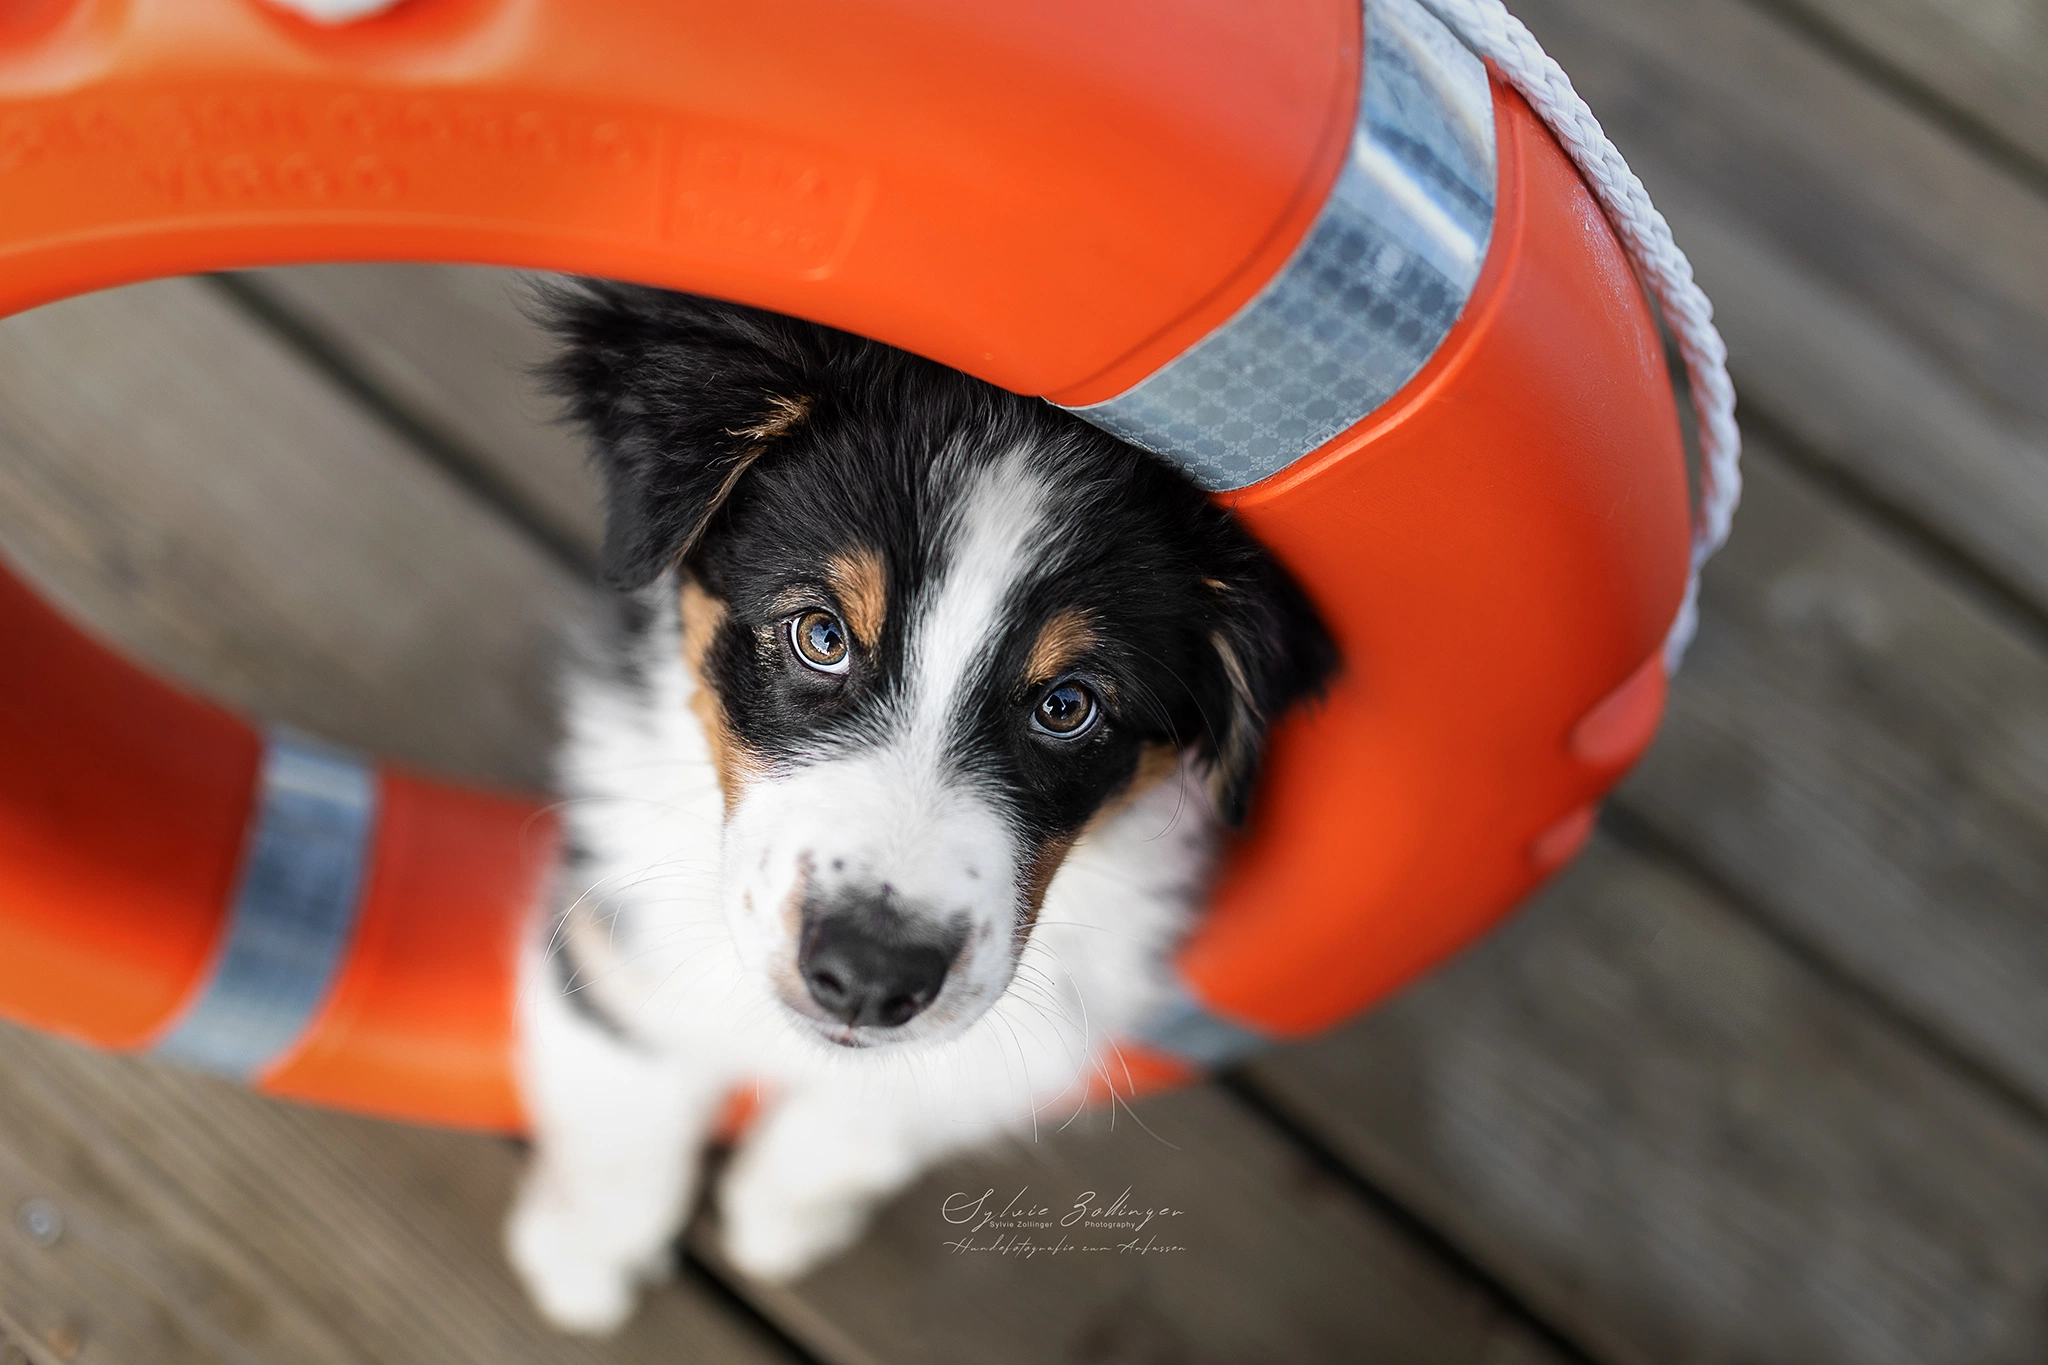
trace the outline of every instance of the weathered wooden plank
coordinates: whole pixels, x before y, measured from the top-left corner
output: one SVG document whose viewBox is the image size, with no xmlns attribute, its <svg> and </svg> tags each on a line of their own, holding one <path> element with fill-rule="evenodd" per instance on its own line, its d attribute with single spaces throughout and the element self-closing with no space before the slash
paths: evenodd
<svg viewBox="0 0 2048 1365">
<path fill-rule="evenodd" d="M 96 1361 L 158 1360 L 177 1363 L 253 1357 L 304 1360 L 314 1365 L 349 1359 L 331 1339 L 316 1329 L 291 1290 L 239 1247 L 206 1247 L 200 1253 L 176 1240 L 135 1235 L 140 1218 L 131 1207 L 94 1209 L 55 1194 L 66 1184 L 42 1177 L 22 1160 L 23 1147 L 54 1146 L 61 1133 L 40 1126 L 41 1115 L 11 1092 L 12 1073 L 0 1071 L 0 1088 L 7 1091 L 6 1125 L 28 1119 L 27 1129 L 0 1139 L 0 1210 L 10 1215 L 0 1237 L 0 1319 L 20 1342 L 36 1344 L 55 1356 Z M 71 1187 L 86 1179 L 86 1160 L 65 1161 Z M 218 1325 L 222 1317 L 235 1322 L 242 1339 L 236 1342 Z M 264 1299 L 282 1305 L 282 1311 L 264 1311 Z"/>
<path fill-rule="evenodd" d="M 1963 591 L 1784 471 L 1759 444 L 1751 458 L 1751 490 L 1734 538 L 1707 578 L 1701 634 L 1674 691 L 1665 731 L 1620 798 L 1809 942 L 2022 1089 L 2048 1104 L 2048 773 L 2048 661 L 2031 641 Z"/>
<path fill-rule="evenodd" d="M 534 369 L 549 356 L 548 344 L 526 314 L 527 279 L 519 273 L 485 268 L 419 265 L 305 267 L 245 273 L 236 278 L 291 315 L 411 415 L 490 466 L 513 495 L 555 535 L 594 562 L 601 526 L 598 486 L 576 434 L 556 420 L 560 405 L 533 378 Z"/>
<path fill-rule="evenodd" d="M 1352 1193 L 1211 1086 L 1140 1102 L 1135 1113 L 1092 1113 L 1067 1130 L 935 1172 L 898 1199 L 859 1247 L 789 1290 L 745 1290 L 812 1350 L 835 1365 L 994 1365 L 1017 1361 L 1169 1361 L 1191 1365 L 1252 1365 L 1256 1362 L 1540 1362 L 1557 1358 L 1531 1334 L 1445 1270 L 1417 1259 L 1406 1237 L 1364 1211 Z M 989 1211 L 1044 1210 L 1036 1228 L 949 1222 L 986 1192 Z M 1125 1226 L 1093 1229 L 1075 1207 L 1114 1207 L 1121 1196 L 1124 1210 L 1172 1210 L 1145 1224 L 1120 1212 L 1098 1221 Z"/>
<path fill-rule="evenodd" d="M 11 1214 L 32 1197 L 57 1212 L 64 1229 L 49 1247 L 36 1246 L 16 1225 L 0 1233 L 0 1302 L 30 1340 L 76 1342 L 83 1362 L 129 1365 L 139 1361 L 340 1362 L 670 1361 L 773 1362 L 788 1359 L 753 1328 L 687 1282 L 656 1295 L 623 1338 L 599 1345 L 560 1338 L 534 1319 L 499 1255 L 497 1231 L 519 1158 L 510 1143 L 423 1131 L 268 1102 L 221 1082 L 0 1028 L 0 1197 Z"/>
<path fill-rule="evenodd" d="M 2048 279 L 2048 208 L 1945 137 L 1892 106 L 1792 33 L 1733 3 L 1593 5 L 1577 0 L 1529 0 L 1518 6 L 1586 90 L 1696 256 L 1730 340 L 1744 405 L 1799 441 L 1803 453 L 1876 490 L 1900 515 L 1918 519 L 2041 607 L 2048 602 L 2048 437 L 2039 422 L 2043 282 Z M 2036 645 L 1945 579 L 1777 475 L 1762 454 L 1735 544 L 1710 581 L 1708 618 L 1665 738 L 1624 798 L 1773 914 L 2016 1084 L 2048 1095 L 2040 922 L 2047 842 L 2031 744 L 2048 702 Z M 2025 396 L 2003 378 L 2017 355 L 2032 371 Z M 1980 364 L 1983 345 L 2013 352 Z"/>
<path fill-rule="evenodd" d="M 79 615 L 173 676 L 200 682 L 227 701 L 348 742 L 370 742 L 410 762 L 495 780 L 539 783 L 551 728 L 554 627 L 584 590 L 450 483 L 423 469 L 407 447 L 358 414 L 200 282 L 175 279 L 41 309 L 0 324 L 0 547 Z"/>
<path fill-rule="evenodd" d="M 1957 550 L 2038 613 L 2048 608 L 2048 437 L 2002 416 L 1959 376 L 1934 362 L 1914 339 L 1874 314 L 1865 302 L 1810 272 L 1653 157 L 1638 157 L 1635 168 L 1658 187 L 1660 206 L 1677 226 L 1730 346 L 1743 416 L 1794 439 L 1805 460 L 1850 481 Z"/>
<path fill-rule="evenodd" d="M 1784 27 L 1737 0 L 1517 0 L 1515 8 L 1572 75 L 1694 255 L 1729 340 L 1741 403 L 1989 566 L 2043 607 L 2048 597 L 2048 387 L 2048 202 Z"/>
<path fill-rule="evenodd" d="M 1957 1075 L 1706 894 L 1639 857 L 1604 847 L 1518 924 L 1360 1028 L 1256 1069 L 1289 1108 L 1603 1358 L 1625 1361 L 2022 1361 L 2048 1350 L 2039 1304 L 2048 1211 L 2048 1149 L 2038 1117 Z M 2048 1040 L 2048 784 L 2048 667 L 2031 637 L 1790 473 L 1755 442 L 1748 508 L 1708 583 L 1701 636 L 1675 690 L 1665 734 L 1621 799 L 1801 938 L 2040 1102 Z"/>
<path fill-rule="evenodd" d="M 1920 85 L 1937 103 L 1962 113 L 2040 168 L 2048 169 L 2048 4 L 2041 0 L 1783 0 L 1789 10 Z"/>
<path fill-rule="evenodd" d="M 213 291 L 187 280 L 68 302 L 0 324 L 0 547 L 99 628 L 178 675 L 245 706 L 421 762 L 508 780 L 537 773 L 546 743 L 552 626 L 586 590 L 271 343 Z M 0 1029 L 0 1303 L 18 1335 L 39 1351 L 81 1342 L 87 1360 L 654 1360 L 681 1346 L 715 1360 L 766 1362 L 783 1358 L 709 1291 L 686 1284 L 656 1298 L 643 1327 L 608 1351 L 566 1345 L 540 1326 L 500 1263 L 497 1231 L 516 1158 L 503 1142 L 413 1131 L 274 1105 L 208 1081 Z M 45 1251 L 11 1222 L 25 1197 L 48 1199 L 72 1230 Z"/>
<path fill-rule="evenodd" d="M 1376 1015 L 1336 1035 L 1256 1064 L 1253 1083 L 1490 1266 L 1607 1361 L 1660 1365 L 1675 1361 L 1787 1365 L 1978 1365 L 2048 1358 L 2041 1292 L 2048 1279 L 2048 1146 L 2039 1127 L 1973 1088 L 1821 980 L 1701 888 L 1603 840 L 1513 924 Z"/>
</svg>

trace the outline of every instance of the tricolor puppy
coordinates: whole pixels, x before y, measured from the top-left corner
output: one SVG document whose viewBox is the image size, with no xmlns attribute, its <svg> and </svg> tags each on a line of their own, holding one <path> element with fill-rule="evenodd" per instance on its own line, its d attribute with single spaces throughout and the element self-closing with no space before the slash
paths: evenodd
<svg viewBox="0 0 2048 1365">
<path fill-rule="evenodd" d="M 1125 1037 L 1166 1001 L 1168 955 L 1198 909 L 1222 830 L 1245 815 L 1269 723 L 1333 669 L 1333 648 L 1310 603 L 1274 560 L 1179 471 L 1067 414 L 877 343 L 744 307 L 638 288 L 590 283 L 548 302 L 563 349 L 553 375 L 590 436 L 609 489 L 604 576 L 622 592 L 617 619 L 569 679 L 562 775 L 571 845 L 558 911 L 535 933 L 522 986 L 523 1068 L 537 1146 L 508 1230 L 510 1254 L 539 1304 L 562 1327 L 603 1331 L 625 1320 L 640 1283 L 660 1271 L 691 1201 L 695 1161 L 731 1091 L 753 1086 L 765 1101 L 718 1192 L 727 1246 L 737 1265 L 760 1276 L 791 1277 L 852 1241 L 872 1204 L 941 1156 L 1074 1109 Z"/>
</svg>

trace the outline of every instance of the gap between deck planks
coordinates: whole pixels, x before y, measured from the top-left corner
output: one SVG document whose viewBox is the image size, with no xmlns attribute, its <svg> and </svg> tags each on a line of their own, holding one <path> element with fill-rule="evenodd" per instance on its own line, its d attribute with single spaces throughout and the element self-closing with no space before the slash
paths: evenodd
<svg viewBox="0 0 2048 1365">
<path fill-rule="evenodd" d="M 414 1130 L 265 1101 L 217 1081 L 0 1027 L 0 1203 L 9 1219 L 0 1236 L 0 1312 L 56 1357 L 99 1365 L 203 1362 L 348 1363 L 657 1362 L 685 1352 L 705 1361 L 772 1365 L 790 1358 L 701 1286 L 685 1282 L 655 1298 L 624 1339 L 598 1346 L 557 1338 L 532 1318 L 497 1254 L 496 1227 L 516 1169 L 517 1153 L 504 1141 Z M 54 1244 L 43 1248 L 20 1234 L 15 1211 L 31 1197 L 55 1207 L 64 1224 Z"/>
<path fill-rule="evenodd" d="M 0 547 L 117 641 L 195 684 L 354 743 L 509 781 L 538 770 L 552 633 L 589 590 L 287 352 L 213 285 L 183 279 L 75 300 L 0 323 Z M 768 1361 L 777 1348 L 694 1279 L 655 1296 L 647 1316 L 618 1348 L 557 1344 L 535 1324 L 500 1262 L 496 1231 L 516 1158 L 505 1144 L 295 1110 L 167 1069 L 0 1029 L 0 1194 L 49 1198 L 74 1230 L 48 1250 L 0 1230 L 0 1308 L 31 1332 L 77 1336 L 87 1361 L 644 1359 L 670 1345 L 703 1360 Z M 1200 1361 L 1383 1359 L 1535 1365 L 1562 1357 L 1344 1184 L 1315 1180 L 1284 1138 L 1221 1093 L 1196 1090 L 1147 1108 L 1146 1126 L 1048 1136 L 1041 1148 L 947 1170 L 891 1217 L 894 1232 L 806 1286 L 758 1298 L 828 1360 L 1170 1359 Z M 941 1185 L 1007 1182 L 1025 1172 L 1061 1200 L 1121 1180 L 1140 1198 L 1185 1207 L 1183 1254 L 1128 1257 L 1111 1272 L 942 1253 L 953 1230 L 927 1196 Z"/>
<path fill-rule="evenodd" d="M 1968 1365 L 2048 1359 L 2040 1293 L 2048 1272 L 2048 1148 L 2038 1127 L 1975 1088 L 1821 981 L 1708 891 L 1605 839 L 1507 928 L 1364 1022 L 1254 1066 L 1251 1079 L 1279 1105 L 1494 1268 L 1603 1360 L 1658 1365 L 1676 1361 Z"/>
<path fill-rule="evenodd" d="M 2048 187 L 2048 9 L 2048 0 L 1749 0 L 1753 4 L 1808 33 L 1868 75 L 1952 127 L 1962 139 L 1980 145 L 2041 186 Z"/>
<path fill-rule="evenodd" d="M 2046 1350 L 2028 1295 L 2048 1269 L 2035 1252 L 2048 1180 L 2039 1126 L 1930 1052 L 1778 945 L 1772 910 L 1732 906 L 1641 855 L 1606 848 L 1516 929 L 1447 970 L 1463 987 L 1429 985 L 1354 1031 L 1252 1068 L 1253 1083 L 1601 1357 L 1617 1361 L 1878 1359 L 1979 1361 L 1986 1345 Z M 1696 845 L 1699 822 L 1742 811 L 1759 783 L 1788 789 L 1751 818 L 1790 821 L 1771 849 L 1777 864 L 1804 865 L 1796 834 L 1823 820 L 1915 823 L 1927 815 L 1909 781 L 1870 794 L 1861 768 L 1939 756 L 1959 727 L 1927 732 L 1968 682 L 1959 661 L 2015 671 L 2000 691 L 2022 728 L 2048 713 L 2048 680 L 2027 641 L 1853 514 L 1833 505 L 1756 443 L 1751 504 L 1710 583 L 1704 637 L 1678 687 L 1666 738 L 1624 800 L 1640 811 L 1674 791 L 1676 838 Z M 430 272 L 351 290 L 347 271 L 325 271 L 314 290 L 270 276 L 264 286 L 328 301 L 317 321 L 340 336 L 381 328 L 374 302 L 382 289 L 432 290 Z M 1476 1096 L 1461 1087 L 1461 1059 L 1472 1049 L 1559 1086 L 1555 1098 L 1505 1084 Z M 1842 682 L 1883 669 L 1904 675 L 1904 714 L 1877 721 L 1838 694 Z M 2037 962 L 2044 949 L 2027 922 L 2025 880 L 1974 912 Z M 1359 1061 L 1389 1054 L 1391 1028 L 1421 1057 L 1406 1068 L 1408 1090 L 1353 1083 Z M 2020 764 L 1976 798 L 2024 826 L 2007 837 L 2023 850 L 2042 803 L 2009 788 Z M 1653 974 L 1635 955 L 1675 915 L 1697 953 Z M 1483 1170 L 1468 1150 L 1440 1147 L 1432 1113 L 1453 1101 L 1466 1135 L 1493 1134 Z M 1687 1039 L 1668 1022 L 1741 1010 L 1758 1001 L 1823 1001 L 1811 1008 L 1757 1007 L 1705 1040 Z M 858 1319 L 863 1275 L 834 1268 L 811 1291 Z M 1527 985 L 1525 957 L 1583 964 L 1548 1001 Z M 1861 906 L 1829 895 L 1832 863 L 1806 869 L 1811 900 L 1859 927 Z M 1669 997 L 1579 998 L 1585 980 L 1612 990 L 1641 976 Z M 1889 939 L 1938 925 L 1921 899 L 1905 894 L 1906 926 L 1890 925 Z M 1693 785 L 1716 754 L 1738 769 L 1748 785 Z M 1780 750 L 1795 735 L 1829 760 L 1828 781 L 1805 781 L 1809 755 Z M 1952 1245 L 1975 1241 L 1996 1265 L 1982 1281 Z M 1471 998 L 1497 989 L 1506 1001 L 1474 1014 Z M 1614 929 L 1581 943 L 1588 915 Z M 1950 1168 L 1982 1173 L 1983 1182 L 1947 1183 Z M 1867 660 L 1872 620 L 1888 653 Z M 1917 1149 L 1929 1169 L 1892 1169 Z M 2006 965 L 2023 993 L 2032 967 Z M 564 458 L 565 451 L 534 447 L 523 458 Z M 1991 724 L 1979 706 L 1959 728 Z M 1873 1331 L 1895 1344 L 1870 1355 Z M 453 385 L 436 401 L 460 411 Z M 1868 838 L 1897 842 L 1886 824 Z"/>
</svg>

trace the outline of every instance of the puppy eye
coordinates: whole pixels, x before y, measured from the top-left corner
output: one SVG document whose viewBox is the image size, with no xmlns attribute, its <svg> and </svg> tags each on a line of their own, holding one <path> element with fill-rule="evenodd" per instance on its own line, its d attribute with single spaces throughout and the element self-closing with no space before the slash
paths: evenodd
<svg viewBox="0 0 2048 1365">
<path fill-rule="evenodd" d="M 846 631 L 840 620 L 830 612 L 815 609 L 791 619 L 789 626 L 791 645 L 799 659 L 814 670 L 832 674 L 846 673 L 850 662 Z"/>
<path fill-rule="evenodd" d="M 1083 684 L 1068 680 L 1048 690 L 1039 700 L 1034 710 L 1033 720 L 1037 727 L 1046 732 L 1062 738 L 1073 738 L 1088 730 L 1096 718 L 1098 705 L 1094 694 Z"/>
</svg>

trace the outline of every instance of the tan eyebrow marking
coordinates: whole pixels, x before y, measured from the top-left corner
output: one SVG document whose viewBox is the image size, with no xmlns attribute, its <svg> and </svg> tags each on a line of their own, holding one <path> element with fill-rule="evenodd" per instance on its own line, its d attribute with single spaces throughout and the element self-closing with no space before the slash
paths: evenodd
<svg viewBox="0 0 2048 1365">
<path fill-rule="evenodd" d="M 728 817 L 736 807 L 747 783 L 759 773 L 757 760 L 730 726 L 719 694 L 702 667 L 708 646 L 727 616 L 726 603 L 710 595 L 693 577 L 682 585 L 679 604 L 682 624 L 682 652 L 685 665 L 695 685 L 688 703 L 702 726 Z"/>
<path fill-rule="evenodd" d="M 1068 608 L 1056 613 L 1042 627 L 1028 657 L 1025 668 L 1025 680 L 1028 685 L 1037 686 L 1054 680 L 1100 642 L 1092 619 L 1082 610 Z"/>
<path fill-rule="evenodd" d="M 684 540 L 678 552 L 679 558 L 686 557 L 704 535 L 719 510 L 731 496 L 741 476 L 768 451 L 773 440 L 787 433 L 804 420 L 811 408 L 812 400 L 806 396 L 793 397 L 772 396 L 769 400 L 770 413 L 754 426 L 728 431 L 730 435 L 748 439 L 753 443 L 731 458 L 720 484 Z"/>
<path fill-rule="evenodd" d="M 1217 758 L 1211 780 L 1212 790 L 1220 802 L 1231 782 L 1257 757 L 1258 745 L 1256 731 L 1262 716 L 1241 661 L 1223 631 L 1213 631 L 1211 643 L 1219 658 L 1231 688 L 1232 704 L 1224 735 L 1219 738 Z"/>
<path fill-rule="evenodd" d="M 753 426 L 732 431 L 730 434 L 765 443 L 787 434 L 807 417 L 812 407 L 812 399 L 807 396 L 776 396 L 768 398 L 769 413 Z"/>
<path fill-rule="evenodd" d="M 825 579 L 838 601 L 848 627 L 865 648 L 874 650 L 882 631 L 887 611 L 887 577 L 884 562 L 879 552 L 869 547 L 858 547 L 833 556 L 825 565 Z"/>
<path fill-rule="evenodd" d="M 815 609 L 818 604 L 818 595 L 815 589 L 802 584 L 781 587 L 768 601 L 768 611 L 777 617 L 793 615 L 809 609 Z"/>
</svg>

